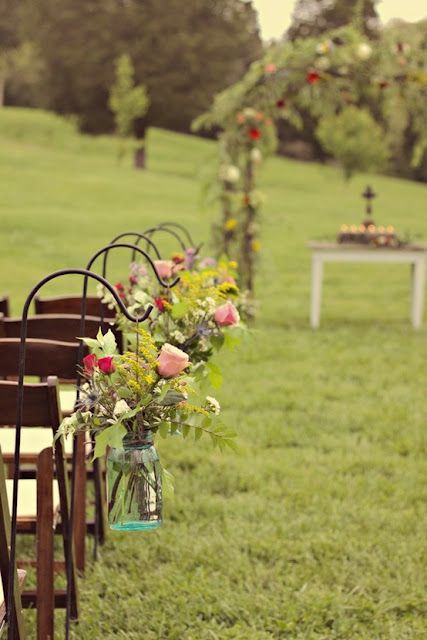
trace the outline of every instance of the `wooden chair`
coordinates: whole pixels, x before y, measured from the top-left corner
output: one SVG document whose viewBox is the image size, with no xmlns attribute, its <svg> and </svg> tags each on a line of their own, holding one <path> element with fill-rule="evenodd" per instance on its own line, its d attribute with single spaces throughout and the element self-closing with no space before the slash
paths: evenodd
<svg viewBox="0 0 427 640">
<path fill-rule="evenodd" d="M 32 339 L 28 339 L 26 345 L 26 360 L 25 375 L 46 379 L 50 375 L 75 383 L 79 348 L 78 344 Z M 85 566 L 85 544 L 86 530 L 95 534 L 95 522 L 86 520 L 86 484 L 85 439 L 83 434 L 75 440 L 76 452 L 76 466 L 74 470 L 76 482 L 74 509 L 74 534 L 77 570 L 83 574 Z M 21 459 L 25 463 L 35 463 L 35 457 L 42 448 L 51 444 L 52 436 L 48 429 L 31 427 L 22 431 Z M 0 340 L 0 377 L 17 377 L 21 340 L 14 338 Z M 100 464 L 94 466 L 95 484 L 95 507 L 97 516 L 99 542 L 104 542 L 106 532 L 105 513 L 106 499 Z M 5 454 L 11 461 L 14 451 L 14 429 L 0 430 L 0 440 Z M 65 443 L 65 457 L 71 461 L 73 442 L 69 438 Z M 73 391 L 75 401 L 75 388 Z"/>
<path fill-rule="evenodd" d="M 10 563 L 10 537 L 11 523 L 7 487 L 2 456 L 0 447 L 0 636 L 5 625 L 7 609 L 6 608 L 8 587 L 8 582 Z M 22 605 L 20 594 L 22 590 L 26 574 L 26 571 L 15 569 L 15 584 L 13 600 L 15 636 L 16 640 L 25 640 L 25 629 L 21 611 Z"/>
<path fill-rule="evenodd" d="M 9 298 L 5 296 L 0 296 L 0 312 L 4 317 L 8 317 L 10 314 Z"/>
<path fill-rule="evenodd" d="M 80 315 L 58 314 L 41 314 L 43 315 L 29 316 L 27 326 L 27 338 L 33 338 L 71 342 L 75 343 L 80 336 Z M 104 333 L 110 328 L 115 335 L 119 350 L 122 350 L 123 342 L 121 332 L 107 321 L 101 322 L 100 318 L 87 315 L 85 325 L 84 337 L 95 338 L 100 327 Z M 21 327 L 21 318 L 10 318 L 0 317 L 0 338 L 15 338 L 20 337 Z"/>
<path fill-rule="evenodd" d="M 54 480 L 53 451 L 51 447 L 42 449 L 37 456 L 37 479 L 19 479 L 17 529 L 19 533 L 30 533 L 36 535 L 37 552 L 36 561 L 28 561 L 24 564 L 31 566 L 35 565 L 37 574 L 37 586 L 35 590 L 22 592 L 22 602 L 24 607 L 37 606 L 37 640 L 46 640 L 54 637 L 54 620 L 53 607 L 62 608 L 66 606 L 66 592 L 54 589 L 54 574 L 62 565 L 54 562 L 53 549 L 53 533 L 62 533 L 65 560 L 71 564 L 72 618 L 78 619 L 77 589 L 74 554 L 74 545 L 69 544 L 71 534 L 69 517 L 70 511 L 70 500 L 67 471 L 62 438 L 57 438 L 54 447 L 55 472 L 56 480 Z M 59 387 L 57 378 L 49 377 L 46 383 L 25 384 L 22 427 L 45 427 L 56 433 L 61 420 L 59 401 Z M 15 424 L 18 384 L 13 381 L 0 381 L 0 427 Z M 11 481 L 6 481 L 6 488 L 11 499 Z M 8 456 L 3 453 L 3 459 L 7 464 Z"/>
<path fill-rule="evenodd" d="M 49 314 L 69 314 L 80 315 L 81 309 L 82 298 L 77 296 L 60 296 L 41 298 L 37 296 L 34 300 L 36 315 Z M 86 311 L 87 315 L 91 316 L 107 318 L 113 318 L 116 316 L 114 309 L 111 309 L 97 297 L 93 296 L 88 296 L 86 300 Z"/>
</svg>

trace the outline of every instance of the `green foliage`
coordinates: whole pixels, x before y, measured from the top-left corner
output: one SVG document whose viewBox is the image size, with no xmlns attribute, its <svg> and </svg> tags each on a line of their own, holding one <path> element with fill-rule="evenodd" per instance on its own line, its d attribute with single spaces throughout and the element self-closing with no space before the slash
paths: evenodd
<svg viewBox="0 0 427 640">
<path fill-rule="evenodd" d="M 357 176 L 346 186 L 335 168 L 272 158 L 260 178 L 260 186 L 266 193 L 262 242 L 268 247 L 259 276 L 259 310 L 256 337 L 235 352 L 220 354 L 226 381 L 219 394 L 225 421 L 237 429 L 244 455 L 218 454 L 209 445 L 209 436 L 194 444 L 192 430 L 184 444 L 179 436 L 159 441 L 159 453 L 179 489 L 176 498 L 165 505 L 165 526 L 156 533 L 139 537 L 110 532 L 98 562 L 89 565 L 79 588 L 82 615 L 70 634 L 74 640 L 191 640 L 425 640 L 425 566 L 420 560 L 426 541 L 426 450 L 425 390 L 427 386 L 426 327 L 415 333 L 409 326 L 409 276 L 403 265 L 328 265 L 325 274 L 322 328 L 315 332 L 308 330 L 309 262 L 305 240 L 332 237 L 342 222 L 358 222 L 363 216 L 362 189 L 371 180 L 379 195 L 375 207 L 376 221 L 427 236 L 424 185 L 382 176 Z M 1 291 L 10 293 L 13 314 L 18 314 L 30 287 L 39 278 L 65 265 L 85 264 L 95 245 L 105 244 L 122 228 L 133 228 L 136 218 L 145 229 L 172 211 L 171 219 L 189 225 L 197 238 L 209 237 L 209 215 L 197 206 L 196 169 L 210 160 L 215 148 L 210 141 L 154 130 L 150 133 L 151 165 L 143 175 L 114 163 L 115 139 L 88 142 L 76 134 L 74 143 L 65 136 L 63 149 L 40 134 L 42 116 L 35 112 L 32 138 L 29 111 L 6 109 L 0 113 L 0 219 L 0 255 Z M 24 610 L 28 638 L 35 637 L 35 611 Z M 81 294 L 81 281 L 73 276 L 66 284 L 66 291 Z M 64 292 L 64 281 L 47 286 L 46 295 Z M 117 271 L 127 275 L 127 255 L 117 262 Z M 26 588 L 34 586 L 33 572 L 28 568 Z M 20 536 L 19 545 L 34 545 L 29 536 Z"/>
<path fill-rule="evenodd" d="M 239 0 L 199 0 L 192 2 L 181 0 L 129 0 L 125 2 L 98 0 L 38 0 L 24 2 L 22 21 L 25 28 L 23 37 L 36 45 L 44 65 L 43 87 L 48 107 L 63 113 L 78 114 L 83 131 L 101 132 L 113 129 L 112 115 L 108 108 L 108 94 L 114 79 L 114 61 L 125 52 L 130 55 L 135 67 L 136 82 L 145 84 L 152 103 L 144 124 L 186 130 L 191 120 L 207 108 L 214 94 L 240 77 L 250 63 L 261 55 L 262 49 L 254 7 Z"/>
<path fill-rule="evenodd" d="M 385 168 L 388 154 L 388 150 L 384 138 L 384 132 L 367 110 L 360 110 L 353 106 L 348 106 L 338 116 L 321 119 L 316 134 L 326 151 L 332 155 L 340 164 L 347 179 L 351 178 L 356 172 L 381 170 Z"/>
<path fill-rule="evenodd" d="M 116 77 L 110 91 L 109 105 L 114 114 L 117 134 L 122 137 L 132 136 L 135 120 L 144 116 L 148 109 L 150 102 L 145 86 L 134 86 L 134 70 L 130 56 L 126 54 L 122 54 L 116 61 Z"/>
</svg>

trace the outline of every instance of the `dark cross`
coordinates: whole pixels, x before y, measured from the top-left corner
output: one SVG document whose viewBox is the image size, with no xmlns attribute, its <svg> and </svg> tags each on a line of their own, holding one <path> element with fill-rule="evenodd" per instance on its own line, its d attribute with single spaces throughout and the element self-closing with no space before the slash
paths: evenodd
<svg viewBox="0 0 427 640">
<path fill-rule="evenodd" d="M 362 195 L 363 197 L 366 201 L 366 213 L 368 217 L 371 217 L 372 213 L 372 202 L 373 200 L 377 195 L 373 190 L 370 185 L 368 185 Z"/>
</svg>

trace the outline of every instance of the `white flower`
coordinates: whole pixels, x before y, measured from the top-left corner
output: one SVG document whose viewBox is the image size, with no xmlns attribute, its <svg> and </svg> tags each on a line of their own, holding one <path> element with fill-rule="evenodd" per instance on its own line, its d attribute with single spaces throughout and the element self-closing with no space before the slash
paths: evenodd
<svg viewBox="0 0 427 640">
<path fill-rule="evenodd" d="M 370 45 L 368 43 L 362 42 L 357 46 L 356 50 L 356 54 L 359 59 L 363 61 L 368 59 L 371 57 L 372 53 L 372 49 Z"/>
<path fill-rule="evenodd" d="M 180 344 L 183 344 L 186 340 L 185 335 L 184 337 L 183 333 L 178 330 L 177 330 L 172 333 L 173 338 Z"/>
<path fill-rule="evenodd" d="M 316 63 L 315 63 L 317 68 L 321 70 L 326 70 L 330 68 L 331 64 L 330 59 L 326 56 L 322 56 L 317 59 Z"/>
<path fill-rule="evenodd" d="M 219 175 L 220 179 L 226 182 L 233 183 L 233 184 L 238 182 L 240 178 L 240 170 L 237 166 L 233 165 L 222 165 L 219 171 Z"/>
<path fill-rule="evenodd" d="M 243 112 L 246 117 L 251 118 L 255 117 L 257 112 L 254 108 L 248 107 L 244 109 Z"/>
<path fill-rule="evenodd" d="M 316 46 L 316 52 L 319 54 L 323 54 L 321 55 L 328 53 L 332 48 L 333 44 L 331 40 L 327 40 L 320 43 Z"/>
<path fill-rule="evenodd" d="M 118 401 L 115 405 L 113 413 L 114 413 L 114 416 L 118 417 L 123 414 L 131 410 L 129 406 L 125 400 L 122 399 Z"/>
<path fill-rule="evenodd" d="M 210 396 L 206 396 L 207 410 L 210 411 L 216 415 L 219 415 L 221 410 L 220 404 L 216 398 Z"/>
<path fill-rule="evenodd" d="M 262 152 L 257 148 L 252 148 L 250 156 L 253 163 L 258 164 L 262 161 L 263 155 L 262 157 Z"/>
</svg>

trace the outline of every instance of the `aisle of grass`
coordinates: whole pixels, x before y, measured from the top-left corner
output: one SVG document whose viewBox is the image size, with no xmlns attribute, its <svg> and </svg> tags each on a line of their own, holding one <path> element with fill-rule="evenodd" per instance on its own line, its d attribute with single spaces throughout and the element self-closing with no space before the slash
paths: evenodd
<svg viewBox="0 0 427 640">
<path fill-rule="evenodd" d="M 413 640 L 425 638 L 426 602 L 426 444 L 425 394 L 426 382 L 426 329 L 414 333 L 409 325 L 409 273 L 405 267 L 333 265 L 326 269 L 323 327 L 316 333 L 308 329 L 309 256 L 304 244 L 307 239 L 331 236 L 342 221 L 359 221 L 363 212 L 359 195 L 368 178 L 364 176 L 345 186 L 335 169 L 274 159 L 262 171 L 261 184 L 268 197 L 263 214 L 263 245 L 258 286 L 259 312 L 253 337 L 237 351 L 224 357 L 226 383 L 219 394 L 227 422 L 239 431 L 243 455 L 219 455 L 202 443 L 161 442 L 163 460 L 176 477 L 176 500 L 167 503 L 163 530 L 150 535 L 111 534 L 98 562 L 81 582 L 82 620 L 73 637 L 80 640 L 124 638 L 131 640 L 330 640 Z M 107 138 L 87 142 L 40 113 L 0 111 L 0 291 L 10 291 L 17 311 L 25 293 L 38 277 L 54 268 L 83 264 L 91 253 L 124 228 L 140 229 L 165 218 L 191 224 L 197 238 L 208 238 L 212 214 L 200 207 L 198 173 L 215 156 L 213 143 L 161 131 L 151 131 L 148 149 L 149 169 L 145 174 L 115 163 L 115 142 Z M 380 195 L 376 207 L 378 221 L 427 236 L 424 186 L 382 177 L 369 178 Z M 127 255 L 113 261 L 112 280 L 123 275 Z M 79 288 L 74 280 L 68 290 Z"/>
</svg>

